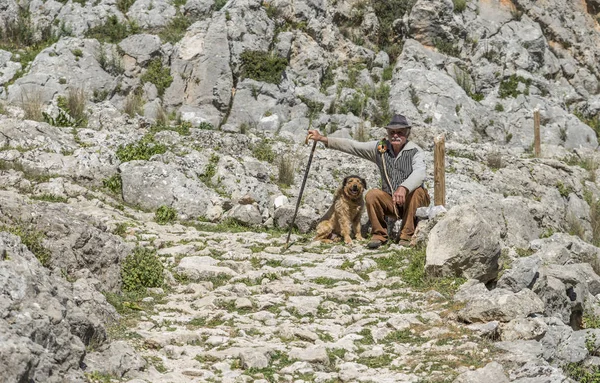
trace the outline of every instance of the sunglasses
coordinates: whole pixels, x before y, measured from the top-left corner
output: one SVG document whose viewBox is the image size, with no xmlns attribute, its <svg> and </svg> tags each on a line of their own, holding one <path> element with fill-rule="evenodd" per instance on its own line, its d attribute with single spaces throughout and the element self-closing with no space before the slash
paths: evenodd
<svg viewBox="0 0 600 383">
<path fill-rule="evenodd" d="M 403 128 L 405 129 L 400 129 L 396 130 L 388 129 L 388 132 L 389 136 L 399 135 L 400 136 L 407 136 L 409 132 L 409 129 L 407 128 Z"/>
</svg>

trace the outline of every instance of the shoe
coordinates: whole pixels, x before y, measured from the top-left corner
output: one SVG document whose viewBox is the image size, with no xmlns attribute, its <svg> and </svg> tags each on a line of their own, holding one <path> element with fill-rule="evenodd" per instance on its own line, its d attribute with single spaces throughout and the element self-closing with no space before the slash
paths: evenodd
<svg viewBox="0 0 600 383">
<path fill-rule="evenodd" d="M 398 241 L 398 245 L 408 247 L 412 247 L 411 240 L 409 239 L 401 239 Z"/>
<path fill-rule="evenodd" d="M 386 244 L 387 241 L 377 240 L 373 240 L 369 242 L 366 247 L 369 249 L 376 249 L 385 244 Z"/>
</svg>

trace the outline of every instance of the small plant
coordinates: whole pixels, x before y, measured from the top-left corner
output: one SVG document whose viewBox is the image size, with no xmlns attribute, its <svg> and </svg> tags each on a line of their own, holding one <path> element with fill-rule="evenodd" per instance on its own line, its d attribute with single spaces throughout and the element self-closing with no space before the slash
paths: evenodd
<svg viewBox="0 0 600 383">
<path fill-rule="evenodd" d="M 388 81 L 392 79 L 393 75 L 393 67 L 391 66 L 387 66 L 383 71 L 382 76 L 382 80 L 384 81 Z"/>
<path fill-rule="evenodd" d="M 263 140 L 253 147 L 252 152 L 254 157 L 259 160 L 264 161 L 271 163 L 275 160 L 276 155 L 271 146 L 270 142 L 267 140 Z"/>
<path fill-rule="evenodd" d="M 145 138 L 137 142 L 128 144 L 124 146 L 120 145 L 117 149 L 116 154 L 121 162 L 126 162 L 136 160 L 149 160 L 153 155 L 165 153 L 167 149 L 165 145 L 154 143 L 150 138 Z"/>
<path fill-rule="evenodd" d="M 163 67 L 162 63 L 160 58 L 156 58 L 150 62 L 146 71 L 139 79 L 144 83 L 149 82 L 154 84 L 158 91 L 159 96 L 163 95 L 165 90 L 169 87 L 173 80 L 172 76 L 170 74 L 170 69 L 167 67 Z"/>
<path fill-rule="evenodd" d="M 518 89 L 519 83 L 524 83 L 526 86 L 525 94 L 526 92 L 528 94 L 530 84 L 532 83 L 531 79 L 526 79 L 521 76 L 516 76 L 518 75 L 514 74 L 507 79 L 501 81 L 499 88 L 499 97 L 503 99 L 509 97 L 515 98 L 521 93 Z"/>
<path fill-rule="evenodd" d="M 220 10 L 226 5 L 228 0 L 215 0 L 214 3 L 214 7 L 215 11 L 219 11 Z"/>
<path fill-rule="evenodd" d="M 278 164 L 278 183 L 284 186 L 288 186 L 292 185 L 294 181 L 295 163 L 291 155 L 288 154 L 281 157 L 281 158 Z"/>
<path fill-rule="evenodd" d="M 420 100 L 417 94 L 416 90 L 412 84 L 410 84 L 409 87 L 409 92 L 411 101 L 414 106 L 418 108 Z"/>
<path fill-rule="evenodd" d="M 0 225 L 0 231 L 5 231 L 17 236 L 20 237 L 21 241 L 35 256 L 41 264 L 41 265 L 49 268 L 52 254 L 49 250 L 42 245 L 42 241 L 44 237 L 42 233 L 36 230 L 32 226 L 18 225 L 12 226 Z"/>
<path fill-rule="evenodd" d="M 108 178 L 104 179 L 103 180 L 103 186 L 112 192 L 120 195 L 122 192 L 122 180 L 120 174 L 116 174 Z"/>
<path fill-rule="evenodd" d="M 501 103 L 497 103 L 495 106 L 495 111 L 499 112 L 503 112 L 504 110 L 504 108 L 502 104 Z"/>
<path fill-rule="evenodd" d="M 321 78 L 321 84 L 320 88 L 321 92 L 323 92 L 328 88 L 333 85 L 334 85 L 334 75 L 333 71 L 335 68 L 335 66 L 330 64 L 324 72 Z"/>
<path fill-rule="evenodd" d="M 138 25 L 134 22 L 126 24 L 121 23 L 116 15 L 110 15 L 103 24 L 89 29 L 84 35 L 89 38 L 94 38 L 102 42 L 109 42 L 114 44 L 118 43 L 127 37 L 134 34 L 138 33 L 140 29 Z"/>
<path fill-rule="evenodd" d="M 131 6 L 136 1 L 134 0 L 117 0 L 117 8 L 124 14 L 126 14 Z"/>
<path fill-rule="evenodd" d="M 321 102 L 315 101 L 303 96 L 299 96 L 300 100 L 308 107 L 308 109 L 306 113 L 306 117 L 311 121 L 315 118 L 318 117 L 319 114 L 322 110 L 324 106 L 325 105 Z"/>
<path fill-rule="evenodd" d="M 123 262 L 121 268 L 122 287 L 124 292 L 136 292 L 148 287 L 162 287 L 164 282 L 163 271 L 163 266 L 160 260 L 154 251 L 141 247 L 137 247 Z"/>
<path fill-rule="evenodd" d="M 129 94 L 125 100 L 124 108 L 123 112 L 133 118 L 136 114 L 141 114 L 144 101 L 142 95 L 141 91 L 134 91 Z"/>
<path fill-rule="evenodd" d="M 448 56 L 457 57 L 461 56 L 460 55 L 460 49 L 457 45 L 452 42 L 441 39 L 434 39 L 433 42 L 434 47 L 440 52 Z"/>
<path fill-rule="evenodd" d="M 177 212 L 174 208 L 164 205 L 162 205 L 156 210 L 155 215 L 155 221 L 161 225 L 165 224 L 170 223 L 176 220 L 177 216 Z"/>
<path fill-rule="evenodd" d="M 489 168 L 493 170 L 495 170 L 499 169 L 503 167 L 502 156 L 500 152 L 498 151 L 494 151 L 490 153 L 489 152 L 487 159 L 487 163 Z"/>
<path fill-rule="evenodd" d="M 454 12 L 457 13 L 461 13 L 466 9 L 466 5 L 467 1 L 465 0 L 453 0 L 454 8 Z"/>
<path fill-rule="evenodd" d="M 43 104 L 41 92 L 36 91 L 30 94 L 21 93 L 21 105 L 24 111 L 24 119 L 29 120 L 39 121 L 43 121 L 43 117 L 42 110 Z"/>
<path fill-rule="evenodd" d="M 240 57 L 242 63 L 241 68 L 241 79 L 248 78 L 275 84 L 280 84 L 282 74 L 288 64 L 287 59 L 281 57 L 274 54 L 262 51 L 244 51 Z"/>
<path fill-rule="evenodd" d="M 187 16 L 183 14 L 178 10 L 176 14 L 162 30 L 158 34 L 162 41 L 167 42 L 174 44 L 181 40 L 184 35 L 189 27 L 192 23 L 192 20 Z"/>
<path fill-rule="evenodd" d="M 567 138 L 567 128 L 565 127 L 561 127 L 559 130 L 559 137 L 562 142 L 566 142 Z"/>
<path fill-rule="evenodd" d="M 358 126 L 355 131 L 354 136 L 353 138 L 357 141 L 361 142 L 365 142 L 369 140 L 369 134 L 364 122 L 363 122 L 358 125 Z"/>
<path fill-rule="evenodd" d="M 214 152 L 211 156 L 204 172 L 205 173 L 200 176 L 200 178 L 205 184 L 210 185 L 212 179 L 216 173 L 217 164 L 218 164 L 220 157 L 215 153 Z"/>
</svg>

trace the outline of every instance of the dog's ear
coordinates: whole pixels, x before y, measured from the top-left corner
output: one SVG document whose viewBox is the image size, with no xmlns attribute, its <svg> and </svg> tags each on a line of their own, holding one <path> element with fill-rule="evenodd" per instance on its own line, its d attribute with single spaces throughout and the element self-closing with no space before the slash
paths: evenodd
<svg viewBox="0 0 600 383">
<path fill-rule="evenodd" d="M 365 179 L 361 177 L 358 177 L 360 180 L 362 184 L 364 189 L 366 190 L 367 188 L 367 184 Z"/>
<path fill-rule="evenodd" d="M 344 178 L 342 183 L 342 187 L 345 187 L 347 183 L 350 178 L 353 178 L 353 176 L 348 176 Z"/>
</svg>

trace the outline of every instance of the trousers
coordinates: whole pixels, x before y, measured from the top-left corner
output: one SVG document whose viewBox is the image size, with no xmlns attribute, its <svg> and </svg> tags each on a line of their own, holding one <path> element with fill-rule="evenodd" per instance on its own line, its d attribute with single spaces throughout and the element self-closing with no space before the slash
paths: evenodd
<svg viewBox="0 0 600 383">
<path fill-rule="evenodd" d="M 384 242 L 388 240 L 388 234 L 386 216 L 398 219 L 402 218 L 402 227 L 400 231 L 400 240 L 410 240 L 414 234 L 416 222 L 416 212 L 417 208 L 430 205 L 430 198 L 428 193 L 423 187 L 419 187 L 407 195 L 403 206 L 398 205 L 396 210 L 394 207 L 392 196 L 380 189 L 372 189 L 367 192 L 365 199 L 366 210 L 372 227 L 372 239 Z"/>
</svg>

